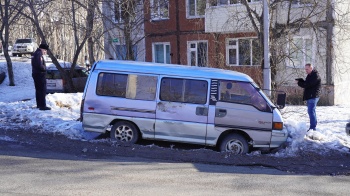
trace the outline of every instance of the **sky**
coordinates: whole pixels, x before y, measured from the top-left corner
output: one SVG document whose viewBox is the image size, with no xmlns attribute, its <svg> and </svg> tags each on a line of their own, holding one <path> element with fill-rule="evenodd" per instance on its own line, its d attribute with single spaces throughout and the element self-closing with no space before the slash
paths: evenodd
<svg viewBox="0 0 350 196">
<path fill-rule="evenodd" d="M 31 74 L 31 68 L 30 59 L 20 58 L 13 58 L 13 68 L 16 86 L 9 86 L 9 80 L 7 76 L 4 81 L 0 86 L 0 129 L 10 129 L 14 122 L 19 123 L 25 128 L 29 126 L 37 128 L 46 132 L 54 132 L 66 135 L 68 139 L 83 140 L 92 140 L 100 141 L 95 138 L 98 134 L 86 132 L 83 130 L 81 122 L 76 120 L 80 117 L 80 106 L 82 97 L 82 93 L 62 93 L 48 94 L 46 97 L 47 106 L 51 107 L 51 111 L 41 111 L 36 108 L 34 84 Z M 346 134 L 345 129 L 346 123 L 350 121 L 350 106 L 341 105 L 333 106 L 317 106 L 316 111 L 318 119 L 317 131 L 306 132 L 309 126 L 309 121 L 305 105 L 296 106 L 288 105 L 281 110 L 284 120 L 284 127 L 288 132 L 287 147 L 271 154 L 271 156 L 283 157 L 296 156 L 299 151 L 305 149 L 321 154 L 327 153 L 331 150 L 337 150 L 345 153 L 349 153 L 350 143 L 350 137 Z M 0 73 L 3 72 L 7 73 L 6 62 L 3 56 L 0 56 Z M 257 150 L 250 153 L 251 156 L 259 155 L 261 152 Z M 13 138 L 5 137 L 0 136 L 0 140 L 14 140 Z"/>
</svg>

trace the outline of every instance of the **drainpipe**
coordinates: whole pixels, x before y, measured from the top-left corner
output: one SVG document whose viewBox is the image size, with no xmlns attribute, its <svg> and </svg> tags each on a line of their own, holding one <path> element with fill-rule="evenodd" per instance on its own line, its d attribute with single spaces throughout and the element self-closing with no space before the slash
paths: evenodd
<svg viewBox="0 0 350 196">
<path fill-rule="evenodd" d="M 180 26 L 179 22 L 180 24 L 179 17 L 179 1 L 175 1 L 176 7 L 176 41 L 177 45 L 176 49 L 177 53 L 176 57 L 177 59 L 177 64 L 181 64 L 180 57 Z"/>
</svg>

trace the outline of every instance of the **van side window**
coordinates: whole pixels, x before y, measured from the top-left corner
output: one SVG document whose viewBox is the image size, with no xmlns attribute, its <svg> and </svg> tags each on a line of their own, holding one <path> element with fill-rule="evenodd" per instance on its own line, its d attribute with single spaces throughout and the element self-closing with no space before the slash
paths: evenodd
<svg viewBox="0 0 350 196">
<path fill-rule="evenodd" d="M 170 78 L 163 78 L 161 82 L 160 93 L 160 100 L 164 101 L 179 102 L 198 104 L 205 104 L 207 100 L 208 85 L 207 81 L 199 80 L 188 79 Z"/>
<path fill-rule="evenodd" d="M 220 81 L 220 101 L 228 102 L 245 104 L 254 106 L 256 108 L 261 111 L 265 111 L 269 112 L 271 110 L 268 106 L 266 101 L 252 84 L 246 82 L 228 81 Z"/>
<path fill-rule="evenodd" d="M 146 100 L 154 100 L 155 98 L 157 82 L 157 77 L 155 76 L 140 75 L 128 74 L 100 73 L 98 79 L 96 92 L 98 95 L 119 97 L 131 99 Z"/>
</svg>

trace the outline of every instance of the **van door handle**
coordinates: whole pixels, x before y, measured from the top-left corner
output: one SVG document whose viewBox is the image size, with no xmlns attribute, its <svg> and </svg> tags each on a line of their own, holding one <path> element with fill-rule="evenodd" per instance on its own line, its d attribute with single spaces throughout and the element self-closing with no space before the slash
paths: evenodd
<svg viewBox="0 0 350 196">
<path fill-rule="evenodd" d="M 223 117 L 227 115 L 227 110 L 225 109 L 216 109 L 215 116 L 216 117 Z"/>
<path fill-rule="evenodd" d="M 196 107 L 196 115 L 201 116 L 208 116 L 208 108 L 206 107 Z"/>
</svg>

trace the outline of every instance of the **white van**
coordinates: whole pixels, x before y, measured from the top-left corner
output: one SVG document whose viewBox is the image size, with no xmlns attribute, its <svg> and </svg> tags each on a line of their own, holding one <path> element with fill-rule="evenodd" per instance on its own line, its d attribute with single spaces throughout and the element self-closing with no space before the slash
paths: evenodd
<svg viewBox="0 0 350 196">
<path fill-rule="evenodd" d="M 283 119 L 279 110 L 259 88 L 249 76 L 233 71 L 210 68 L 128 61 L 104 60 L 95 63 L 92 68 L 84 90 L 81 108 L 81 117 L 82 125 L 85 131 L 104 133 L 109 131 L 111 139 L 127 143 L 135 143 L 140 139 L 162 140 L 198 144 L 212 146 L 217 146 L 219 151 L 228 151 L 238 154 L 247 153 L 251 147 L 276 148 L 286 141 L 288 135 L 283 126 Z"/>
</svg>

